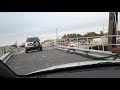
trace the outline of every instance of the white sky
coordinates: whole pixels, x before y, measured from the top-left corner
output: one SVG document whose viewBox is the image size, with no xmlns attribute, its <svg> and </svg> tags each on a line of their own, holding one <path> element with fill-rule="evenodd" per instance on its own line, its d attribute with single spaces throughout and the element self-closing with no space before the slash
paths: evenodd
<svg viewBox="0 0 120 90">
<path fill-rule="evenodd" d="M 34 36 L 38 36 L 42 41 L 46 39 L 51 39 L 56 37 L 56 28 L 58 28 L 58 33 L 59 37 L 60 37 L 65 34 L 70 33 L 76 33 L 83 34 L 89 32 L 94 31 L 99 33 L 102 29 L 103 31 L 103 25 L 104 23 L 105 31 L 106 33 L 108 29 L 108 20 L 109 12 L 0 12 L 0 46 L 7 45 L 15 43 L 16 39 L 19 44 L 25 42 L 26 37 Z"/>
</svg>

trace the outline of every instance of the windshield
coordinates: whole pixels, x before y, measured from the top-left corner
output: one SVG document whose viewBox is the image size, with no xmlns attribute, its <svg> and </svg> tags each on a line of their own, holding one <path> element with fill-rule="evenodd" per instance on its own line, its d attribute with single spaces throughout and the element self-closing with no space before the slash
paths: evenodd
<svg viewBox="0 0 120 90">
<path fill-rule="evenodd" d="M 1 60 L 17 74 L 22 75 L 24 75 L 35 71 L 44 69 L 59 65 L 64 65 L 64 64 L 69 66 L 69 63 L 83 62 L 90 61 L 94 61 L 99 60 L 99 62 L 105 60 L 120 60 L 119 55 L 116 54 L 118 53 L 113 53 L 111 49 L 120 47 L 120 25 L 119 23 L 120 19 L 116 16 L 117 14 L 114 12 L 0 12 L 0 60 Z M 34 41 L 40 41 L 40 43 L 36 42 L 32 43 Z M 110 17 L 114 17 L 113 19 Z M 114 26 L 114 28 L 111 27 Z M 120 13 L 118 16 L 119 17 Z"/>
<path fill-rule="evenodd" d="M 39 41 L 39 39 L 37 38 L 29 38 L 25 41 L 28 42 Z"/>
</svg>

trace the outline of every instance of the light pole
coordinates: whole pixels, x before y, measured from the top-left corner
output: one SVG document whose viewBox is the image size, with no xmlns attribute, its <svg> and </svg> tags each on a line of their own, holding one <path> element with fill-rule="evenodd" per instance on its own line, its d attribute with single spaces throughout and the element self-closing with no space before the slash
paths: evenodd
<svg viewBox="0 0 120 90">
<path fill-rule="evenodd" d="M 58 40 L 57 29 L 56 27 L 56 45 L 57 47 Z"/>
<path fill-rule="evenodd" d="M 103 35 L 105 36 L 104 28 L 104 24 L 103 27 Z"/>
<path fill-rule="evenodd" d="M 58 32 L 58 28 L 56 28 L 56 47 L 58 44 L 58 39 L 59 41 Z M 59 28 L 60 30 L 60 27 Z M 62 28 L 61 27 L 61 29 L 62 29 Z"/>
<path fill-rule="evenodd" d="M 104 37 L 102 39 L 102 44 L 103 52 L 104 50 L 105 38 L 104 26 L 103 24 L 103 35 Z"/>
</svg>

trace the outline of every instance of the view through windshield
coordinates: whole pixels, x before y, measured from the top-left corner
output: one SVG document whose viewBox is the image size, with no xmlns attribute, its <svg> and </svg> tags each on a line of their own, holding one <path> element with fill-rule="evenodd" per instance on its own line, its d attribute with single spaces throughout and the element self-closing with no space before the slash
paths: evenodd
<svg viewBox="0 0 120 90">
<path fill-rule="evenodd" d="M 120 34 L 119 27 L 120 27 L 119 23 L 120 19 L 114 19 L 116 27 L 113 31 L 112 27 L 112 19 L 110 19 L 110 17 L 114 17 L 116 14 L 108 12 L 0 12 L 0 60 L 1 60 L 17 74 L 22 75 L 24 75 L 35 71 L 40 70 L 54 66 L 61 65 L 78 62 L 94 61 L 94 59 L 89 57 L 87 53 L 86 55 L 86 51 L 89 52 L 89 55 L 97 58 L 106 57 L 113 54 L 111 50 L 112 45 L 113 46 L 118 47 L 120 46 Z M 109 60 L 113 60 L 114 57 L 109 57 L 111 58 L 106 58 Z M 81 55 L 79 55 L 75 53 L 79 53 Z M 118 16 L 119 18 L 119 13 L 118 12 Z M 67 51 L 70 50 L 69 52 Z M 101 61 L 103 60 L 102 58 Z"/>
</svg>

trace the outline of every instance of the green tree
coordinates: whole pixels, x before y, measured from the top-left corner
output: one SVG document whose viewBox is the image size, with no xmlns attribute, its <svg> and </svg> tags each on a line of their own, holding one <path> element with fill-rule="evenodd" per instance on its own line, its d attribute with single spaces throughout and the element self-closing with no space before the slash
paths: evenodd
<svg viewBox="0 0 120 90">
<path fill-rule="evenodd" d="M 77 37 L 81 37 L 81 35 L 79 34 L 77 34 Z"/>
<path fill-rule="evenodd" d="M 64 39 L 62 38 L 67 38 L 67 35 L 65 33 L 63 37 L 61 38 Z"/>
<path fill-rule="evenodd" d="M 98 34 L 94 32 L 88 32 L 83 36 L 86 37 L 98 36 L 100 34 Z"/>
<path fill-rule="evenodd" d="M 77 35 L 74 33 L 72 34 L 72 38 L 76 38 Z"/>
<path fill-rule="evenodd" d="M 103 36 L 104 35 L 103 31 L 100 31 L 100 36 Z"/>
</svg>

